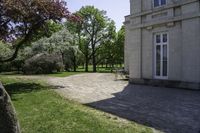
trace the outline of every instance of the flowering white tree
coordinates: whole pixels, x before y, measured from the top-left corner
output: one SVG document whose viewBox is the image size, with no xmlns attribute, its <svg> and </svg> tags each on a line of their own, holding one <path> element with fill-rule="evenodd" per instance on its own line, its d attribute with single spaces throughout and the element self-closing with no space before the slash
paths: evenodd
<svg viewBox="0 0 200 133">
<path fill-rule="evenodd" d="M 69 32 L 66 27 L 63 27 L 63 29 L 53 34 L 52 35 L 51 37 L 47 38 L 45 37 L 33 43 L 32 44 L 32 45 L 24 50 L 28 52 L 28 57 L 31 57 L 35 55 L 43 53 L 51 55 L 52 54 L 56 55 L 60 57 L 61 57 L 62 63 L 68 67 L 72 67 L 73 65 L 73 69 L 76 70 L 77 55 L 80 55 L 81 53 L 78 47 L 74 41 L 75 41 L 75 37 L 71 34 Z"/>
<path fill-rule="evenodd" d="M 0 58 L 2 59 L 9 56 L 11 53 L 10 45 L 6 43 L 3 43 L 1 40 L 0 43 Z"/>
</svg>

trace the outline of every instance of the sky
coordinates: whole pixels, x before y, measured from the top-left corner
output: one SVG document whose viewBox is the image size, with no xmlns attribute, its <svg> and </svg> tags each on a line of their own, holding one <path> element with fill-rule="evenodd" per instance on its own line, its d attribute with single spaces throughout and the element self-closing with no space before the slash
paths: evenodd
<svg viewBox="0 0 200 133">
<path fill-rule="evenodd" d="M 82 6 L 91 5 L 92 5 L 97 8 L 101 10 L 105 10 L 107 12 L 107 16 L 113 20 L 114 20 L 116 24 L 117 30 L 119 30 L 123 24 L 124 20 L 124 16 L 129 15 L 130 13 L 130 11 L 129 0 L 66 0 L 67 2 L 68 7 L 70 12 L 73 12 L 71 13 L 78 11 Z"/>
</svg>

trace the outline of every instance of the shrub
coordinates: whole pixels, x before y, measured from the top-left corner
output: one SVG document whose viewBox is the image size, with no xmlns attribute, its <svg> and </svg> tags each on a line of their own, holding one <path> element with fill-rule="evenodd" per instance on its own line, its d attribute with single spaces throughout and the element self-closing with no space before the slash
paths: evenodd
<svg viewBox="0 0 200 133">
<path fill-rule="evenodd" d="M 1 64 L 0 62 L 0 72 L 8 72 L 12 71 L 12 67 L 10 62 L 8 63 L 3 63 Z"/>
<path fill-rule="evenodd" d="M 32 57 L 25 61 L 25 63 L 23 67 L 23 72 L 26 74 L 47 74 L 55 72 L 53 71 L 60 72 L 58 71 L 63 71 L 64 67 L 64 66 L 62 62 L 61 57 L 55 54 L 47 54 L 41 53 L 43 54 L 38 54 Z"/>
</svg>

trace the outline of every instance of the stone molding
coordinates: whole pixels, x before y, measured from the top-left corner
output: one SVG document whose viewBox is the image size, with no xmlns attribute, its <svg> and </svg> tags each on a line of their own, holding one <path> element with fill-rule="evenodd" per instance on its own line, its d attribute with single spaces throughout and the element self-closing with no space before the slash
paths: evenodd
<svg viewBox="0 0 200 133">
<path fill-rule="evenodd" d="M 136 25 L 129 25 L 131 26 L 130 29 L 130 30 L 134 30 L 135 29 L 147 27 L 157 25 L 165 24 L 174 22 L 179 21 L 185 20 L 189 19 L 196 18 L 200 17 L 200 13 L 190 13 L 192 14 L 181 15 L 183 16 L 172 17 L 168 17 L 160 19 L 153 21 L 143 23 Z"/>
<path fill-rule="evenodd" d="M 180 6 L 181 6 L 195 2 L 197 2 L 200 0 L 184 0 L 176 3 L 170 4 L 169 4 L 159 8 L 154 8 L 150 10 L 140 12 L 140 13 L 128 15 L 124 17 L 127 18 L 127 17 L 133 19 L 131 18 L 139 17 L 145 15 L 151 14 L 157 12 L 158 12 L 172 8 L 174 8 Z"/>
<path fill-rule="evenodd" d="M 199 83 L 189 82 L 180 81 L 166 80 L 150 79 L 137 79 L 129 78 L 129 83 L 133 84 L 146 85 L 161 87 L 177 88 L 185 89 L 200 90 L 200 81 Z"/>
</svg>

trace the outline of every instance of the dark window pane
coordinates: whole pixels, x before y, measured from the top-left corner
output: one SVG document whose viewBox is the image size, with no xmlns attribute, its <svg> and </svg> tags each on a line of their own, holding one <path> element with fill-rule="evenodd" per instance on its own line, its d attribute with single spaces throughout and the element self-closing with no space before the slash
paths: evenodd
<svg viewBox="0 0 200 133">
<path fill-rule="evenodd" d="M 167 76 L 167 61 L 163 61 L 163 76 Z"/>
<path fill-rule="evenodd" d="M 156 43 L 160 43 L 161 41 L 161 36 L 160 35 L 156 35 Z"/>
<path fill-rule="evenodd" d="M 161 5 L 166 5 L 166 0 L 161 0 Z"/>
<path fill-rule="evenodd" d="M 167 45 L 163 45 L 163 61 L 167 61 Z"/>
<path fill-rule="evenodd" d="M 156 47 L 156 75 L 159 76 L 161 75 L 160 71 L 161 67 L 161 47 L 162 46 L 158 45 Z"/>
<path fill-rule="evenodd" d="M 167 65 L 168 59 L 167 54 L 168 56 L 167 51 L 167 45 L 163 45 L 163 76 L 167 76 Z"/>
<path fill-rule="evenodd" d="M 158 45 L 156 47 L 156 60 L 159 61 L 160 61 L 161 57 L 160 59 L 161 55 L 161 47 L 162 46 Z"/>
<path fill-rule="evenodd" d="M 163 34 L 163 42 L 167 42 L 167 34 Z"/>
<path fill-rule="evenodd" d="M 154 0 L 154 7 L 160 6 L 159 5 L 159 0 Z"/>
<path fill-rule="evenodd" d="M 160 61 L 157 61 L 156 64 L 156 76 L 161 76 L 160 69 L 161 69 L 160 66 L 161 66 Z"/>
</svg>

